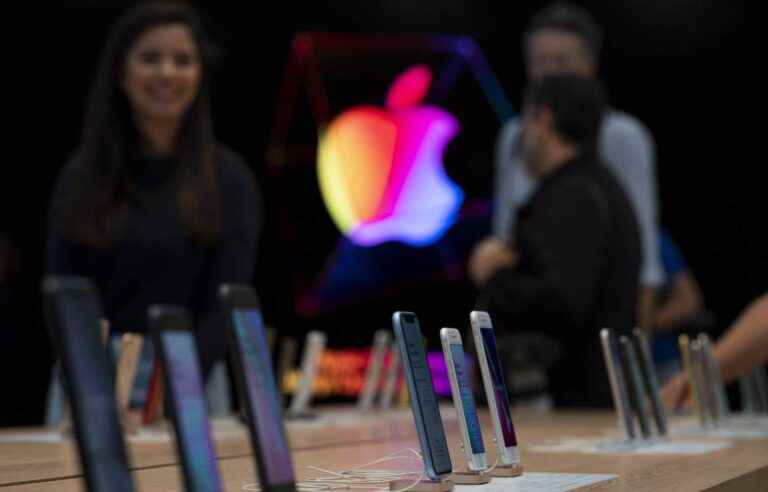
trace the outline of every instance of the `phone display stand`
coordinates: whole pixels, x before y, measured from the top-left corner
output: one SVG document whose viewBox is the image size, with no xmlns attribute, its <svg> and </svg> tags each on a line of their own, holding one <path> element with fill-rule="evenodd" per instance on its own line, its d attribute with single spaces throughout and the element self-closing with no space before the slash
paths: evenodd
<svg viewBox="0 0 768 492">
<path fill-rule="evenodd" d="M 389 482 L 389 490 L 394 491 L 406 489 L 410 492 L 451 492 L 454 488 L 454 482 L 449 479 L 435 481 L 428 479 L 424 479 L 415 484 L 414 485 L 413 480 L 405 479 L 401 479 Z"/>
<path fill-rule="evenodd" d="M 481 485 L 489 483 L 493 476 L 486 471 L 477 471 L 466 469 L 462 470 L 454 471 L 450 478 L 453 483 L 460 485 Z"/>
<path fill-rule="evenodd" d="M 524 470 L 522 464 L 498 464 L 491 472 L 491 476 L 500 478 L 504 477 L 508 478 L 517 477 L 522 475 Z"/>
</svg>

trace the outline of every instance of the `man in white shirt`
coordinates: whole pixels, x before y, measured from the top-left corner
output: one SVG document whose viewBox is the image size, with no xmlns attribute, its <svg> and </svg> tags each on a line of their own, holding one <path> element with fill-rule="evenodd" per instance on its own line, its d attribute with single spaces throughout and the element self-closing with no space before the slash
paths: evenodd
<svg viewBox="0 0 768 492">
<path fill-rule="evenodd" d="M 642 245 L 641 290 L 638 309 L 638 321 L 641 326 L 648 328 L 652 314 L 654 291 L 663 282 L 664 276 L 658 253 L 658 202 L 655 163 L 655 146 L 650 132 L 635 117 L 611 109 L 604 117 L 598 141 L 598 151 L 602 162 L 611 170 L 630 200 L 639 226 Z M 523 40 L 529 79 L 537 80 L 547 75 L 578 75 L 592 78 L 597 76 L 598 62 L 602 44 L 602 31 L 588 12 L 579 7 L 558 3 L 542 11 L 533 18 Z M 469 266 L 470 275 L 477 285 L 494 269 L 505 265 L 514 240 L 517 211 L 525 204 L 536 186 L 535 182 L 526 172 L 519 146 L 520 136 L 520 120 L 516 118 L 509 121 L 502 127 L 497 143 L 495 189 L 493 223 L 493 237 L 481 242 L 474 251 Z"/>
</svg>

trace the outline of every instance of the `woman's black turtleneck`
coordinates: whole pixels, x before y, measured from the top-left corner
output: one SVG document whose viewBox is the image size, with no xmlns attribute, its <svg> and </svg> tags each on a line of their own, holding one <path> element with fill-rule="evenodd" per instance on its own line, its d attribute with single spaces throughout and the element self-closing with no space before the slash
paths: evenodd
<svg viewBox="0 0 768 492">
<path fill-rule="evenodd" d="M 253 279 L 257 239 L 262 212 L 261 200 L 252 174 L 242 159 L 230 150 L 219 146 L 216 155 L 221 212 L 220 233 L 216 242 L 208 247 L 193 240 L 182 223 L 178 205 L 172 159 L 145 158 L 136 166 L 135 191 L 128 201 L 128 208 L 122 224 L 119 241 L 106 249 L 69 241 L 62 236 L 59 225 L 59 212 L 81 174 L 79 158 L 75 157 L 68 162 L 61 173 L 52 197 L 47 246 L 48 271 L 52 274 L 77 275 L 91 278 L 100 288 L 105 311 L 115 332 L 147 332 L 147 307 L 156 303 L 168 303 L 187 307 L 194 320 L 202 365 L 206 373 L 214 361 L 223 355 L 225 348 L 225 326 L 218 310 L 217 295 L 218 286 L 223 283 L 251 283 Z"/>
</svg>

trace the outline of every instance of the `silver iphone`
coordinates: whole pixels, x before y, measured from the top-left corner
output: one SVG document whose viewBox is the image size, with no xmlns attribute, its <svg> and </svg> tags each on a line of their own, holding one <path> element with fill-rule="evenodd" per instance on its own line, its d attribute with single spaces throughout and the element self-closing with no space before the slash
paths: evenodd
<svg viewBox="0 0 768 492">
<path fill-rule="evenodd" d="M 495 439 L 498 449 L 500 462 L 504 465 L 516 465 L 520 463 L 520 455 L 514 427 L 511 415 L 511 407 L 503 369 L 497 348 L 496 340 L 490 316 L 487 312 L 479 311 L 474 311 L 469 314 L 478 361 L 481 371 L 486 397 L 490 411 L 495 433 Z"/>
<path fill-rule="evenodd" d="M 649 394 L 650 399 L 658 433 L 659 436 L 666 436 L 668 432 L 667 419 L 666 411 L 660 399 L 660 392 L 656 372 L 651 353 L 650 346 L 646 332 L 640 328 L 635 328 L 633 332 L 635 345 L 641 371 L 644 382 Z"/>
<path fill-rule="evenodd" d="M 451 328 L 441 328 L 440 336 L 451 388 L 454 405 L 457 411 L 461 440 L 461 446 L 466 458 L 469 470 L 480 471 L 485 470 L 488 466 L 483 440 L 482 431 L 472 390 L 469 376 L 469 372 L 461 336 L 458 330 Z"/>
<path fill-rule="evenodd" d="M 615 407 L 619 421 L 619 425 L 624 429 L 626 436 L 629 440 L 635 439 L 636 435 L 632 411 L 630 405 L 624 375 L 622 369 L 621 357 L 617 338 L 609 329 L 603 328 L 600 332 L 600 337 L 613 398 Z"/>
</svg>

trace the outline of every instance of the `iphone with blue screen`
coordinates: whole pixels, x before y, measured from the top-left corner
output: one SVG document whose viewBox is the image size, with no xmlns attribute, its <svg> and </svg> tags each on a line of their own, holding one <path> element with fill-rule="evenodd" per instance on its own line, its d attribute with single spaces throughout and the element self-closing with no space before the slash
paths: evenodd
<svg viewBox="0 0 768 492">
<path fill-rule="evenodd" d="M 481 311 L 474 311 L 469 314 L 477 355 L 485 390 L 486 397 L 490 411 L 495 433 L 495 439 L 499 453 L 499 459 L 502 465 L 519 465 L 521 460 L 517 439 L 511 415 L 511 406 L 501 359 L 498 352 L 494 330 L 489 313 Z"/>
<path fill-rule="evenodd" d="M 157 355 L 161 365 L 169 404 L 168 407 L 175 431 L 177 447 L 181 462 L 186 492 L 214 492 L 221 491 L 222 487 L 207 413 L 202 376 L 195 339 L 189 318 L 185 310 L 181 307 L 162 305 L 154 305 L 149 308 L 150 327 Z"/>
<path fill-rule="evenodd" d="M 439 331 L 451 387 L 452 397 L 457 413 L 461 438 L 461 447 L 465 455 L 470 471 L 484 471 L 488 466 L 480 423 L 470 381 L 469 368 L 464 350 L 461 336 L 458 330 L 451 328 L 444 328 Z"/>
<path fill-rule="evenodd" d="M 283 416 L 265 330 L 257 295 L 249 286 L 223 285 L 220 289 L 220 296 L 229 322 L 228 335 L 230 350 L 235 366 L 235 372 L 240 400 L 244 408 L 259 476 L 261 490 L 265 492 L 292 492 L 296 490 L 294 470 L 285 431 Z"/>
<path fill-rule="evenodd" d="M 99 320 L 103 317 L 96 287 L 89 279 L 78 277 L 51 276 L 44 280 L 42 286 L 44 296 L 46 321 L 61 359 L 64 380 L 69 396 L 79 457 L 88 490 L 96 492 L 108 491 L 127 492 L 135 490 L 129 468 L 118 411 L 110 361 L 102 343 Z"/>
</svg>

